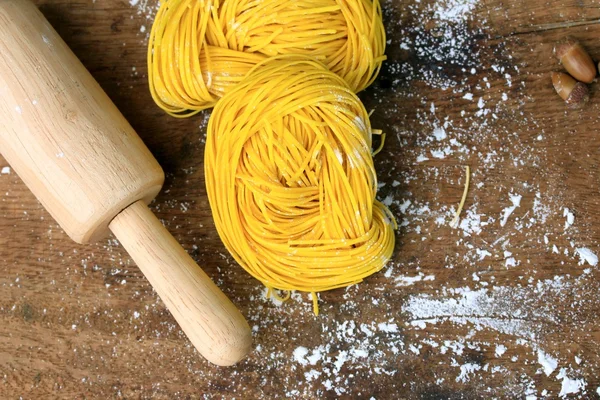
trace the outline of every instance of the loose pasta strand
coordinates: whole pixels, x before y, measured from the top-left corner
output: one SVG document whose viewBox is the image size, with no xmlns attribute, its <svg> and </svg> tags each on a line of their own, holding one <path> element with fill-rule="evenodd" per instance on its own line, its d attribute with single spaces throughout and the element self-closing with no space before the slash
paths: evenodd
<svg viewBox="0 0 600 400">
<path fill-rule="evenodd" d="M 217 104 L 209 121 L 204 162 L 207 192 L 215 223 L 222 241 L 239 264 L 267 287 L 288 292 L 294 290 L 312 293 L 314 312 L 318 313 L 317 293 L 357 283 L 381 269 L 392 255 L 396 223 L 389 210 L 376 199 L 377 180 L 371 150 L 372 131 L 368 114 L 360 101 L 344 80 L 315 59 L 300 55 L 284 55 L 270 58 L 257 64 L 237 85 L 229 90 Z"/>
<path fill-rule="evenodd" d="M 188 117 L 215 105 L 217 100 L 239 83 L 252 67 L 271 56 L 296 54 L 312 56 L 343 78 L 354 92 L 359 92 L 371 84 L 378 74 L 383 62 L 386 42 L 379 0 L 262 0 L 165 0 L 161 5 L 151 30 L 147 57 L 150 88 L 153 99 L 166 112 L 176 117 Z"/>
</svg>

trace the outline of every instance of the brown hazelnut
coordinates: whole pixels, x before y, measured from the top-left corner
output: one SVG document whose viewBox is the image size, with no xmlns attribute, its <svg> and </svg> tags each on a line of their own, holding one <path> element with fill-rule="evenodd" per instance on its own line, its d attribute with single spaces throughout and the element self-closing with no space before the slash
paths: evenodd
<svg viewBox="0 0 600 400">
<path fill-rule="evenodd" d="M 555 50 L 556 55 L 567 71 L 577 80 L 586 83 L 591 83 L 595 78 L 597 74 L 596 66 L 591 57 L 581 45 L 581 44 L 571 37 L 567 37 L 556 45 Z"/>
<path fill-rule="evenodd" d="M 569 75 L 561 72 L 552 72 L 552 80 L 555 90 L 570 108 L 577 108 L 586 103 L 589 98 L 589 91 L 587 85 L 581 82 L 578 82 Z"/>
</svg>

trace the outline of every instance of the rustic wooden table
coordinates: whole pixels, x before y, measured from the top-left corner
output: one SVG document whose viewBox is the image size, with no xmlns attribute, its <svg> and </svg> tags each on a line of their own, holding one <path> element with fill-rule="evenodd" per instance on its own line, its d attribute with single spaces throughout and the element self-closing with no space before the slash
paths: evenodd
<svg viewBox="0 0 600 400">
<path fill-rule="evenodd" d="M 374 86 L 360 95 L 369 109 L 375 109 L 371 122 L 388 133 L 384 149 L 376 158 L 380 181 L 379 197 L 391 207 L 399 223 L 395 256 L 386 269 L 357 286 L 320 294 L 321 314 L 315 318 L 307 295 L 297 295 L 282 305 L 265 297 L 265 290 L 233 261 L 219 240 L 211 218 L 203 180 L 203 149 L 208 112 L 184 121 L 172 119 L 154 105 L 147 89 L 145 60 L 148 33 L 156 7 L 155 0 L 39 1 L 40 8 L 134 126 L 167 172 L 166 186 L 152 206 L 171 232 L 240 308 L 253 327 L 255 350 L 245 361 L 232 368 L 216 368 L 200 358 L 135 265 L 114 239 L 86 247 L 71 242 L 0 156 L 0 398 L 302 398 L 429 399 L 599 397 L 600 339 L 598 320 L 600 277 L 596 257 L 600 235 L 600 133 L 598 83 L 591 85 L 592 101 L 581 111 L 568 111 L 550 86 L 549 71 L 561 69 L 552 55 L 553 44 L 568 33 L 581 40 L 595 58 L 600 58 L 600 1 L 398 0 L 383 2 L 388 39 L 388 62 Z M 459 228 L 448 226 L 465 186 L 465 166 L 472 168 L 471 184 Z"/>
</svg>

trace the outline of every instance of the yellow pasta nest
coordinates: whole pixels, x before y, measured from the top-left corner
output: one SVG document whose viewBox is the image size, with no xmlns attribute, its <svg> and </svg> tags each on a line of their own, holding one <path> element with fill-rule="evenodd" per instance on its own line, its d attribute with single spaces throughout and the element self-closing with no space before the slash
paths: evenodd
<svg viewBox="0 0 600 400">
<path fill-rule="evenodd" d="M 286 55 L 271 58 L 256 65 L 237 86 L 231 88 L 216 105 L 209 121 L 205 154 L 205 180 L 212 213 L 221 239 L 240 265 L 270 289 L 305 291 L 315 293 L 354 284 L 381 269 L 391 256 L 393 251 L 395 222 L 389 210 L 376 199 L 377 180 L 371 150 L 372 132 L 368 115 L 363 105 L 345 81 L 316 60 L 301 55 Z"/>
<path fill-rule="evenodd" d="M 385 58 L 385 36 L 379 0 L 166 0 L 162 4 L 155 18 L 150 37 L 148 52 L 148 67 L 151 93 L 156 103 L 171 115 L 185 117 L 214 106 L 217 100 L 239 83 L 249 70 L 267 57 L 289 54 L 309 55 L 324 63 L 328 69 L 342 77 L 354 92 L 359 92 L 371 84 L 376 77 Z"/>
</svg>

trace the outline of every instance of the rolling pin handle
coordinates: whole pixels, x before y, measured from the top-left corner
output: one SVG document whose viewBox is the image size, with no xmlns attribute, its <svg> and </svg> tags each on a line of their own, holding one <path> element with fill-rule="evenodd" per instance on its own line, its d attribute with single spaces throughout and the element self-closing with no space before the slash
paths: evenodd
<svg viewBox="0 0 600 400">
<path fill-rule="evenodd" d="M 245 319 L 233 304 L 201 269 L 172 236 L 141 199 L 132 204 L 116 216 L 108 226 L 139 267 L 198 351 L 212 363 L 223 366 L 233 365 L 244 357 L 251 349 L 251 331 Z"/>
</svg>

